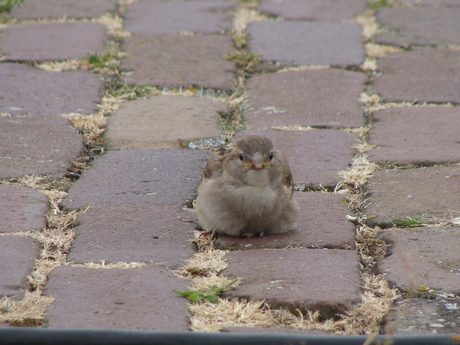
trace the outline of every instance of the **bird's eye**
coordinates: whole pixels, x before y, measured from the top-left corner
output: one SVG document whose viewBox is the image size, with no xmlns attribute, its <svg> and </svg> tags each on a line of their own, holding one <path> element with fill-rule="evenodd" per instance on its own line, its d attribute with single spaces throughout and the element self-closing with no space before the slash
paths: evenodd
<svg viewBox="0 0 460 345">
<path fill-rule="evenodd" d="M 239 153 L 238 156 L 241 161 L 245 160 L 244 159 L 244 155 L 241 153 Z"/>
<path fill-rule="evenodd" d="M 275 153 L 271 152 L 268 157 L 270 159 L 268 160 L 273 160 L 274 156 L 274 154 Z"/>
</svg>

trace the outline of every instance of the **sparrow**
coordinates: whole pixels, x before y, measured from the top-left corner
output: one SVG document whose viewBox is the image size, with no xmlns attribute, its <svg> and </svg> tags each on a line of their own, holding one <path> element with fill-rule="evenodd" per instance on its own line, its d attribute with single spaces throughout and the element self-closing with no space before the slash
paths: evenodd
<svg viewBox="0 0 460 345">
<path fill-rule="evenodd" d="M 215 237 L 219 235 L 242 236 L 249 237 L 271 233 L 282 233 L 295 229 L 295 222 L 298 216 L 298 207 L 293 198 L 294 184 L 291 172 L 286 158 L 281 152 L 274 150 L 271 140 L 262 136 L 250 135 L 234 143 L 220 148 L 211 155 L 201 175 L 196 202 L 196 212 L 199 225 L 208 233 Z"/>
</svg>

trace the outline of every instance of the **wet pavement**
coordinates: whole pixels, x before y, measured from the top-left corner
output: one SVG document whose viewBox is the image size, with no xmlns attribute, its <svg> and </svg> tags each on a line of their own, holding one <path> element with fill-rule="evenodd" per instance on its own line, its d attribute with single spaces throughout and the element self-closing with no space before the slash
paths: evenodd
<svg viewBox="0 0 460 345">
<path fill-rule="evenodd" d="M 0 305 L 0 326 L 27 325 L 27 314 L 15 314 L 13 301 L 20 303 L 29 292 L 55 299 L 35 316 L 33 324 L 46 327 L 135 329 L 170 331 L 190 331 L 187 300 L 174 292 L 186 290 L 192 284 L 172 271 L 182 268 L 196 250 L 191 241 L 197 228 L 192 207 L 201 171 L 210 153 L 208 149 L 190 149 L 190 144 L 224 136 L 238 138 L 254 133 L 268 136 L 288 158 L 294 178 L 300 213 L 297 229 L 289 233 L 253 238 L 220 237 L 215 247 L 227 250 L 228 267 L 220 275 L 241 279 L 242 284 L 226 293 L 228 299 L 266 300 L 269 305 L 303 312 L 319 310 L 323 318 L 338 318 L 361 303 L 363 290 L 379 297 L 379 292 L 366 290 L 362 273 L 383 277 L 401 294 L 387 315 L 382 315 L 381 333 L 419 334 L 460 332 L 460 110 L 460 80 L 459 3 L 451 0 L 416 0 L 399 2 L 333 1 L 267 0 L 257 3 L 229 1 L 189 1 L 27 0 L 13 8 L 0 28 L 0 294 L 7 308 Z M 118 109 L 100 110 L 117 89 L 154 91 L 122 102 Z M 89 119 L 98 115 L 109 120 L 98 128 L 105 136 L 90 138 L 89 131 L 69 120 L 72 116 Z M 115 45 L 121 58 L 109 72 L 81 62 L 111 54 Z M 244 73 L 242 65 L 227 57 L 237 49 L 260 57 L 252 71 Z M 78 218 L 71 223 L 57 226 L 53 215 L 64 217 L 77 210 Z M 379 230 L 376 238 L 362 246 L 362 229 Z M 231 30 L 243 14 L 249 14 L 244 32 Z M 73 66 L 57 72 L 44 67 L 64 61 Z M 388 251 L 377 254 L 376 243 L 387 243 Z M 55 230 L 65 231 L 67 242 L 64 246 Z M 46 275 L 42 284 L 36 282 L 39 274 Z M 243 37 L 248 43 L 233 42 Z"/>
</svg>

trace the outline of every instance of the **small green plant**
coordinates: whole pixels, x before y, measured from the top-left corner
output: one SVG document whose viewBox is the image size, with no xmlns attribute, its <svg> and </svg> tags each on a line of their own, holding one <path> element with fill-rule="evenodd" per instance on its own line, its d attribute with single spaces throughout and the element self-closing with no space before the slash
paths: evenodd
<svg viewBox="0 0 460 345">
<path fill-rule="evenodd" d="M 8 12 L 15 6 L 23 2 L 23 0 L 0 0 L 0 12 Z"/>
<path fill-rule="evenodd" d="M 420 218 L 416 217 L 406 217 L 406 219 L 393 219 L 392 221 L 397 228 L 412 228 L 421 227 L 425 225 L 421 220 L 420 222 Z"/>
<path fill-rule="evenodd" d="M 124 84 L 118 88 L 110 90 L 110 93 L 112 96 L 126 100 L 134 100 L 138 98 L 147 96 L 152 94 L 155 89 L 154 87 L 146 85 L 138 86 Z"/>
<path fill-rule="evenodd" d="M 88 61 L 91 70 L 95 70 L 104 68 L 108 68 L 112 70 L 117 70 L 118 66 L 118 56 L 114 54 L 108 53 L 104 54 L 94 53 L 96 54 L 92 54 L 88 55 Z"/>
<path fill-rule="evenodd" d="M 217 303 L 219 302 L 219 296 L 221 296 L 225 290 L 228 290 L 232 285 L 238 281 L 238 279 L 233 279 L 233 280 L 221 287 L 217 288 L 210 288 L 207 292 L 203 292 L 196 290 L 191 290 L 183 292 L 176 292 L 176 293 L 189 299 L 193 303 L 202 303 L 206 302 Z"/>
<path fill-rule="evenodd" d="M 377 11 L 379 9 L 387 7 L 391 7 L 400 5 L 400 3 L 396 1 L 392 0 L 374 0 L 368 4 L 368 8 L 373 11 Z"/>
<path fill-rule="evenodd" d="M 235 50 L 234 52 L 225 56 L 226 60 L 233 62 L 240 68 L 245 72 L 249 74 L 253 72 L 256 66 L 260 61 L 260 56 L 254 54 L 245 50 Z"/>
</svg>

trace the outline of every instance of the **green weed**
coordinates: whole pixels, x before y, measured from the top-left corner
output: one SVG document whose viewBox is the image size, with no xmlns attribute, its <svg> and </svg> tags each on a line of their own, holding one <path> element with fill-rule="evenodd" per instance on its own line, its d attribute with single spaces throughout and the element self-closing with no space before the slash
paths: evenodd
<svg viewBox="0 0 460 345">
<path fill-rule="evenodd" d="M 176 292 L 176 293 L 189 299 L 193 303 L 202 303 L 206 302 L 217 303 L 219 302 L 219 296 L 221 296 L 225 290 L 228 290 L 232 285 L 238 281 L 238 279 L 234 279 L 225 285 L 221 287 L 217 288 L 210 288 L 207 292 L 203 292 L 196 290 L 191 290 L 183 292 Z"/>
</svg>

